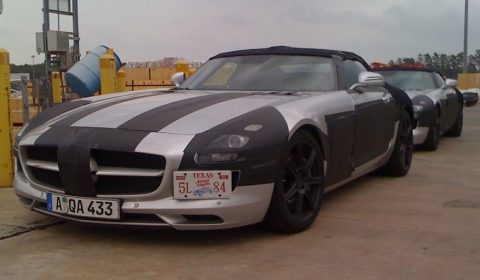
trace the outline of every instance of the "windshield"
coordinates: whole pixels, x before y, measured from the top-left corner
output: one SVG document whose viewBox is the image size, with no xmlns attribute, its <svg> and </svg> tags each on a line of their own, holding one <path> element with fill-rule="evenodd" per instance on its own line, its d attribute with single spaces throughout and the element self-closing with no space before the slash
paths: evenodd
<svg viewBox="0 0 480 280">
<path fill-rule="evenodd" d="M 406 91 L 421 91 L 431 89 L 436 89 L 431 73 L 422 71 L 391 71 L 379 71 L 385 78 L 386 82 L 396 87 Z"/>
<path fill-rule="evenodd" d="M 259 91 L 321 91 L 332 90 L 336 88 L 333 68 L 331 59 L 322 57 L 298 56 L 276 55 L 258 55 L 254 56 L 245 56 L 218 58 L 209 61 L 199 69 L 179 87 L 182 88 L 208 90 L 236 90 Z"/>
</svg>

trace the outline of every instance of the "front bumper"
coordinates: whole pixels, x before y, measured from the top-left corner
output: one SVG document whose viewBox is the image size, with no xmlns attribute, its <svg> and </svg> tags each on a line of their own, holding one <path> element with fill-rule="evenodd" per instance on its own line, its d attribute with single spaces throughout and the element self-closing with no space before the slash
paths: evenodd
<svg viewBox="0 0 480 280">
<path fill-rule="evenodd" d="M 131 198 L 126 197 L 120 198 L 123 202 L 121 208 L 122 218 L 118 220 L 102 220 L 71 216 L 51 212 L 47 211 L 46 193 L 33 188 L 22 174 L 17 173 L 13 182 L 13 186 L 21 204 L 29 210 L 66 220 L 74 221 L 89 224 L 144 227 L 170 227 L 180 230 L 204 230 L 232 228 L 257 223 L 262 221 L 268 208 L 274 183 L 236 187 L 230 199 L 184 200 L 176 200 L 172 197 L 154 200 Z"/>
<path fill-rule="evenodd" d="M 427 137 L 429 131 L 429 127 L 421 127 L 419 126 L 413 130 L 413 139 L 414 145 L 420 145 L 424 143 Z"/>
<path fill-rule="evenodd" d="M 168 227 L 184 230 L 220 229 L 238 227 L 262 221 L 269 206 L 275 174 L 275 160 L 262 154 L 261 157 L 250 156 L 242 161 L 222 165 L 220 170 L 233 170 L 242 174 L 230 198 L 220 199 L 177 200 L 173 198 L 173 170 L 218 170 L 218 164 L 195 164 L 192 155 L 186 157 L 192 162 L 180 169 L 180 164 L 185 161 L 184 151 L 192 141 L 193 135 L 184 135 L 153 133 L 141 137 L 140 143 L 133 143 L 129 149 L 123 149 L 120 153 L 108 144 L 116 143 L 106 138 L 104 145 L 106 149 L 91 150 L 88 155 L 83 154 L 81 149 L 77 149 L 77 157 L 64 157 L 70 159 L 82 157 L 81 165 L 70 162 L 68 166 L 66 181 L 60 168 L 58 157 L 58 145 L 42 145 L 37 143 L 42 132 L 30 135 L 21 141 L 17 152 L 16 169 L 13 186 L 21 204 L 30 210 L 63 219 L 91 224 L 129 226 Z M 46 197 L 48 192 L 83 197 L 94 197 L 108 199 L 119 199 L 121 203 L 121 220 L 103 220 L 51 212 L 47 210 Z M 160 178 L 160 181 L 127 181 L 123 178 L 146 178 L 144 170 L 162 170 L 161 175 L 155 175 L 154 179 Z M 155 160 L 161 162 L 159 154 L 167 159 L 159 166 L 139 165 L 138 162 L 151 164 Z M 88 182 L 96 195 L 82 193 Z M 156 156 L 153 160 L 149 158 L 137 158 L 146 154 Z M 109 152 L 101 156 L 95 155 L 98 151 Z M 129 174 L 122 177 L 118 174 L 126 170 Z M 113 191 L 104 187 L 120 187 Z M 272 156 L 276 156 L 276 151 L 282 149 L 273 149 Z M 41 174 L 32 172 L 39 169 L 43 170 Z M 111 133 L 103 130 L 97 133 Z M 148 183 L 149 189 L 142 188 Z M 126 164 L 125 159 L 132 159 Z M 136 136 L 135 132 L 128 133 Z M 104 171 L 100 174 L 101 166 Z M 134 174 L 140 172 L 141 176 Z M 143 186 L 139 191 L 138 186 Z M 115 162 L 109 161 L 115 158 Z"/>
</svg>

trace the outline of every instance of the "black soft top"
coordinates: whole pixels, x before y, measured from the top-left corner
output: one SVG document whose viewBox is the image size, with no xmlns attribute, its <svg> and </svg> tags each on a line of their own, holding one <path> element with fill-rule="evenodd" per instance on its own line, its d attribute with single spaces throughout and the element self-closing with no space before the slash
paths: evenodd
<svg viewBox="0 0 480 280">
<path fill-rule="evenodd" d="M 309 56 L 330 57 L 337 56 L 345 60 L 347 59 L 357 61 L 363 64 L 368 71 L 372 71 L 370 65 L 360 56 L 352 52 L 335 50 L 306 48 L 299 48 L 284 46 L 275 46 L 267 48 L 251 49 L 240 50 L 221 53 L 210 58 L 210 60 L 218 58 L 239 56 L 262 55 L 286 55 Z M 403 106 L 410 108 L 409 111 L 413 118 L 412 101 L 405 92 L 386 83 L 384 87 L 389 91 L 397 102 Z"/>
<path fill-rule="evenodd" d="M 314 56 L 327 57 L 338 56 L 343 58 L 344 60 L 348 58 L 353 60 L 357 60 L 366 65 L 368 65 L 363 58 L 351 52 L 344 51 L 323 49 L 305 48 L 299 48 L 284 46 L 274 46 L 267 48 L 249 49 L 233 51 L 221 53 L 217 55 L 210 58 L 211 59 L 226 57 L 240 56 L 261 55 L 286 55 L 309 56 Z"/>
</svg>

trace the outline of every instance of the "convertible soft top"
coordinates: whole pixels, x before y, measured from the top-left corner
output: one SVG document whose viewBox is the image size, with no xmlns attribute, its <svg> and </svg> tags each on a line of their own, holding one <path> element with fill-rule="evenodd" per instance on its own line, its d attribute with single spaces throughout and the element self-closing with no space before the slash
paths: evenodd
<svg viewBox="0 0 480 280">
<path fill-rule="evenodd" d="M 352 58 L 368 66 L 368 65 L 363 58 L 351 52 L 334 50 L 323 49 L 305 48 L 300 48 L 284 46 L 275 46 L 267 48 L 250 49 L 233 51 L 221 53 L 210 58 L 210 59 L 214 59 L 224 57 L 242 56 L 257 55 L 287 55 L 310 56 L 315 56 L 326 57 L 339 56 L 344 59 L 348 58 Z"/>
<path fill-rule="evenodd" d="M 239 50 L 221 53 L 210 58 L 210 60 L 218 58 L 239 56 L 260 55 L 287 55 L 310 56 L 330 57 L 334 56 L 338 56 L 344 59 L 349 59 L 358 61 L 363 64 L 369 72 L 371 69 L 370 65 L 360 56 L 352 52 L 335 50 L 307 48 L 300 48 L 285 46 L 271 46 L 273 47 L 265 48 L 251 49 Z M 411 107 L 413 103 L 403 91 L 387 84 L 384 87 L 391 92 L 393 96 L 398 102 L 404 106 Z"/>
</svg>

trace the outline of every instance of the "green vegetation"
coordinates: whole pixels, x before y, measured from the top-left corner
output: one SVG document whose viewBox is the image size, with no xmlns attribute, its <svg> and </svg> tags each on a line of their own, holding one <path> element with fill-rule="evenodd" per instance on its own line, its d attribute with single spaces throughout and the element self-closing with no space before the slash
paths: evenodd
<svg viewBox="0 0 480 280">
<path fill-rule="evenodd" d="M 419 54 L 416 60 L 413 58 L 399 58 L 395 61 L 391 60 L 388 64 L 412 64 L 416 63 L 420 64 L 424 64 L 429 67 L 439 70 L 444 76 L 448 78 L 452 78 L 456 79 L 459 73 L 463 73 L 463 52 L 453 55 L 439 54 L 435 52 L 433 55 L 427 54 Z M 474 55 L 469 55 L 467 62 L 467 73 L 480 73 L 480 49 L 476 50 Z"/>
<path fill-rule="evenodd" d="M 21 65 L 10 64 L 10 72 L 13 73 L 28 73 L 32 76 L 33 69 L 32 65 L 27 64 Z M 35 77 L 37 78 L 41 77 L 45 77 L 45 64 L 43 63 L 41 64 L 36 64 L 34 65 L 35 71 Z"/>
<path fill-rule="evenodd" d="M 428 54 L 418 54 L 417 59 L 411 58 L 399 58 L 395 61 L 391 60 L 387 64 L 412 64 L 416 63 L 420 64 L 424 64 L 431 68 L 438 69 L 445 77 L 456 79 L 458 74 L 463 72 L 463 52 L 453 55 L 439 54 L 435 52 L 433 55 Z M 468 73 L 480 73 L 480 49 L 475 51 L 475 55 L 468 55 L 467 67 Z M 11 64 L 11 73 L 29 73 L 32 75 L 33 70 L 32 65 L 27 64 L 19 65 Z M 44 63 L 40 64 L 35 64 L 35 77 L 45 77 L 45 68 Z"/>
</svg>

